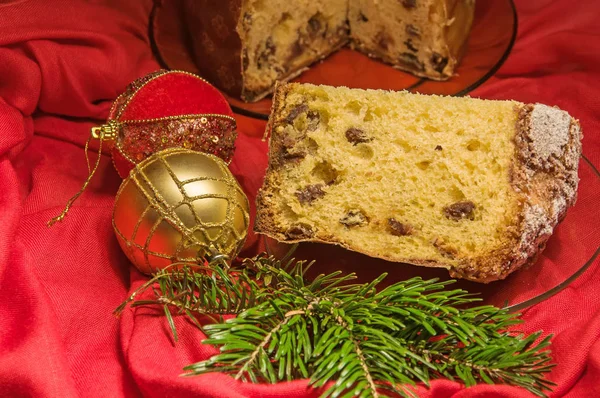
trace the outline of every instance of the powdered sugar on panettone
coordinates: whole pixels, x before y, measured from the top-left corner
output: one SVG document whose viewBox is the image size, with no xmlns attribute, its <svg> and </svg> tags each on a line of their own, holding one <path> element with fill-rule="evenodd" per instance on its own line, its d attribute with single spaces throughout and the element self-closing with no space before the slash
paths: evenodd
<svg viewBox="0 0 600 398">
<path fill-rule="evenodd" d="M 515 251 L 515 258 L 520 259 L 514 262 L 510 267 L 518 267 L 532 258 L 542 249 L 556 226 L 563 218 L 568 207 L 575 203 L 578 180 L 577 170 L 581 149 L 581 134 L 578 122 L 570 117 L 569 114 L 559 109 L 540 104 L 532 105 L 524 105 L 520 110 L 515 141 L 518 154 L 518 160 L 513 171 L 513 184 L 516 191 L 522 193 L 524 201 L 522 213 L 520 239 Z"/>
<path fill-rule="evenodd" d="M 546 163 L 551 156 L 560 157 L 564 150 L 564 146 L 569 142 L 569 132 L 571 121 L 571 117 L 564 111 L 541 104 L 536 104 L 533 109 L 530 116 L 530 128 L 528 135 L 531 140 L 531 144 L 532 150 L 540 162 Z"/>
<path fill-rule="evenodd" d="M 526 204 L 523 212 L 522 233 L 519 247 L 520 249 L 518 254 L 521 258 L 525 259 L 532 254 L 532 249 L 537 249 L 531 244 L 540 237 L 549 236 L 553 230 L 553 226 L 547 213 L 542 206 Z"/>
</svg>

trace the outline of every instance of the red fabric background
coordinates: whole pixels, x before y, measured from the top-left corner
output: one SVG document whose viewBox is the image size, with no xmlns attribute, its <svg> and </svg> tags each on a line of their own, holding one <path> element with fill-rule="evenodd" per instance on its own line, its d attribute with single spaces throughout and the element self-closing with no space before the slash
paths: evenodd
<svg viewBox="0 0 600 398">
<path fill-rule="evenodd" d="M 91 127 L 105 120 L 112 100 L 133 80 L 159 67 L 152 58 L 146 32 L 151 1 L 18 0 L 0 3 L 0 397 L 99 397 L 142 396 L 287 397 L 318 396 L 301 381 L 271 386 L 239 383 L 224 375 L 210 375 L 194 378 L 178 378 L 183 366 L 210 356 L 214 349 L 199 344 L 201 334 L 181 317 L 176 319 L 182 341 L 173 346 L 164 317 L 152 309 L 127 310 L 119 320 L 111 312 L 144 278 L 130 267 L 119 248 L 110 226 L 112 202 L 120 181 L 107 156 L 103 156 L 96 178 L 63 222 L 48 230 L 46 223 L 80 187 L 87 174 L 82 149 Z M 600 2 L 593 0 L 517 0 L 520 23 L 518 40 L 510 57 L 495 77 L 474 92 L 474 96 L 556 104 L 580 119 L 584 134 L 584 152 L 598 168 L 600 164 L 600 27 Z M 577 281 L 556 296 L 525 311 L 523 330 L 554 333 L 553 350 L 557 366 L 549 377 L 559 384 L 552 396 L 585 397 L 600 396 L 600 297 L 600 264 L 597 260 Z M 265 122 L 238 117 L 240 135 L 231 168 L 253 201 L 266 165 L 266 145 L 260 140 Z M 467 390 L 457 383 L 436 380 L 430 390 L 420 389 L 423 397 L 512 397 L 531 396 L 519 388 L 481 385 Z M 251 236 L 245 254 L 255 254 L 257 240 Z"/>
</svg>

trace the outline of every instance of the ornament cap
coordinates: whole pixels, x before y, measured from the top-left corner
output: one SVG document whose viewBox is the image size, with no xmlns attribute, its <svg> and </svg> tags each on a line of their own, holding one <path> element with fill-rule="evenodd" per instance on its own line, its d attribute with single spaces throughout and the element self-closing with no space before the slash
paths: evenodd
<svg viewBox="0 0 600 398">
<path fill-rule="evenodd" d="M 210 263 L 213 262 L 217 262 L 217 261 L 226 266 L 230 265 L 229 264 L 228 262 L 231 258 L 226 254 L 220 252 L 214 245 L 210 245 L 208 249 L 204 255 L 205 259 Z"/>
<path fill-rule="evenodd" d="M 109 120 L 107 123 L 100 126 L 92 127 L 91 130 L 91 134 L 94 139 L 107 140 L 115 140 L 119 127 L 119 123 L 113 120 Z"/>
</svg>

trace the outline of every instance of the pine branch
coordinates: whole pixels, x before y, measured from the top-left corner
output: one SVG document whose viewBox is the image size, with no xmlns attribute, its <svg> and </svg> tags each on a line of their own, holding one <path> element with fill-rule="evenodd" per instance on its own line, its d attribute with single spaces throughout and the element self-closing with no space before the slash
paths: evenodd
<svg viewBox="0 0 600 398">
<path fill-rule="evenodd" d="M 236 375 L 235 378 L 238 379 L 242 378 L 248 370 L 256 361 L 260 354 L 266 355 L 265 350 L 265 346 L 270 342 L 272 337 L 276 333 L 289 321 L 289 317 L 284 317 L 275 327 L 266 334 L 258 346 L 256 346 L 247 361 L 245 361 Z"/>
<path fill-rule="evenodd" d="M 541 397 L 555 385 L 543 377 L 553 367 L 548 349 L 550 336 L 541 339 L 541 332 L 527 336 L 510 333 L 510 328 L 519 323 L 518 316 L 491 306 L 463 307 L 480 300 L 461 289 L 447 290 L 449 283 L 415 278 L 377 290 L 385 274 L 368 284 L 352 284 L 353 274 L 345 275 L 339 272 L 307 279 L 306 271 L 313 263 L 281 261 L 263 255 L 244 260 L 240 267 L 226 267 L 216 263 L 197 268 L 184 265 L 159 273 L 130 297 L 117 311 L 121 312 L 126 305 L 162 305 L 175 336 L 170 307 L 196 321 L 195 314 L 213 315 L 236 314 L 235 318 L 201 327 L 207 336 L 203 343 L 218 346 L 221 352 L 207 360 L 186 366 L 187 376 L 221 371 L 243 381 L 275 383 L 279 381 L 308 378 L 312 387 L 321 388 L 332 382 L 323 393 L 323 397 L 379 397 L 391 392 L 407 397 L 416 397 L 413 388 L 418 381 L 428 385 L 432 379 L 445 378 L 462 381 L 467 387 L 479 383 L 503 383 L 522 387 Z M 145 291 L 154 291 L 154 300 L 137 298 Z"/>
<path fill-rule="evenodd" d="M 123 303 L 114 311 L 115 315 L 120 315 L 127 305 L 133 307 L 149 305 L 162 305 L 166 315 L 175 341 L 179 340 L 172 318 L 171 308 L 175 308 L 178 313 L 184 313 L 197 327 L 202 328 L 195 315 L 204 315 L 217 322 L 215 315 L 219 316 L 238 313 L 253 306 L 257 300 L 256 294 L 259 290 L 254 281 L 249 278 L 246 272 L 242 272 L 239 268 L 232 268 L 221 259 L 204 265 L 177 263 L 157 272 L 154 277 L 140 287 Z M 148 291 L 154 291 L 155 300 L 150 300 L 137 299 Z"/>
</svg>

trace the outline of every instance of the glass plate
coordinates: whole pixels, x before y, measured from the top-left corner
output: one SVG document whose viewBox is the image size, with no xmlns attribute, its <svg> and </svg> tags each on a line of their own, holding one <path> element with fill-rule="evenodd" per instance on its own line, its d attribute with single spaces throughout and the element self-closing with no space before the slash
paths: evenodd
<svg viewBox="0 0 600 398">
<path fill-rule="evenodd" d="M 361 88 L 406 90 L 428 94 L 464 95 L 479 86 L 493 75 L 508 57 L 517 34 L 517 14 L 512 0 L 487 0 L 476 2 L 475 16 L 466 52 L 457 70 L 456 75 L 447 81 L 440 82 L 419 78 L 372 59 L 358 52 L 344 48 L 311 67 L 293 81 Z M 179 17 L 178 1 L 167 1 L 158 7 L 156 2 L 150 18 L 149 33 L 152 46 L 156 57 L 163 67 L 199 73 L 186 43 L 187 34 Z M 267 119 L 271 105 L 271 99 L 267 98 L 254 103 L 246 103 L 238 99 L 225 95 L 235 112 L 260 119 Z"/>
<path fill-rule="evenodd" d="M 600 208 L 598 204 L 598 194 L 600 190 L 600 173 L 587 158 L 583 157 L 579 169 L 580 180 L 576 205 L 568 210 L 566 218 L 557 227 L 537 261 L 529 267 L 515 271 L 504 280 L 485 284 L 460 280 L 451 286 L 479 294 L 483 301 L 475 304 L 489 304 L 517 311 L 547 299 L 562 290 L 583 273 L 594 261 L 600 252 Z M 385 261 L 350 251 L 338 246 L 318 243 L 300 243 L 294 252 L 290 253 L 292 245 L 280 243 L 270 238 L 265 238 L 265 245 L 269 253 L 281 258 L 288 255 L 300 260 L 316 260 L 315 265 L 310 270 L 313 274 L 333 272 L 337 270 L 356 273 L 360 282 L 368 282 L 383 273 L 389 273 L 383 284 L 388 284 L 417 276 L 427 279 L 436 278 L 443 280 L 452 280 L 445 269 L 429 268 Z"/>
</svg>

